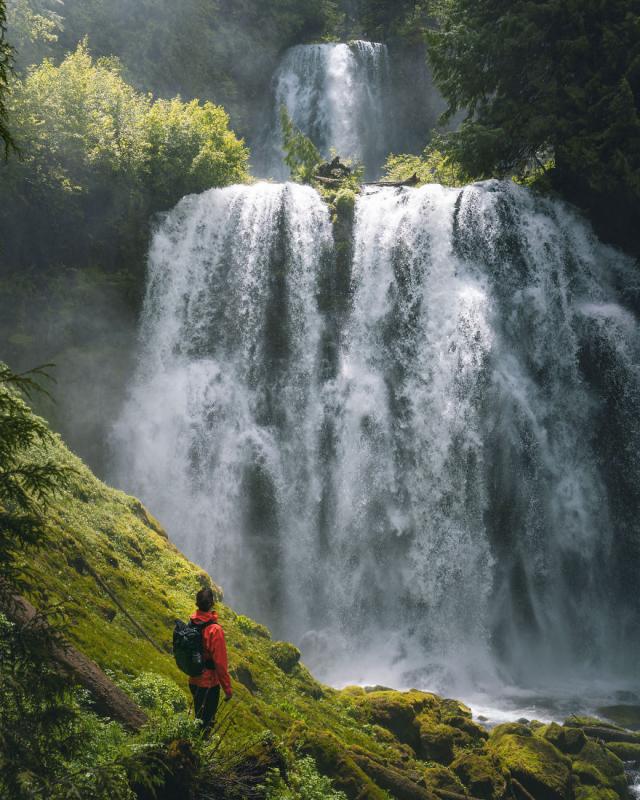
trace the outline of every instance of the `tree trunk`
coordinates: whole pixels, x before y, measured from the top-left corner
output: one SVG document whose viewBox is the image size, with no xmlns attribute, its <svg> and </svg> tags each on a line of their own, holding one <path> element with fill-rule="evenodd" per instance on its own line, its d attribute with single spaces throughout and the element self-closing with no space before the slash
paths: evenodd
<svg viewBox="0 0 640 800">
<path fill-rule="evenodd" d="M 29 626 L 44 638 L 47 644 L 45 651 L 57 669 L 89 691 L 93 698 L 98 713 L 108 716 L 134 731 L 138 731 L 147 721 L 147 715 L 132 701 L 130 697 L 110 680 L 100 667 L 78 650 L 55 634 L 47 622 L 26 599 L 9 591 L 0 591 L 0 608 L 12 622 L 20 626 Z"/>
</svg>

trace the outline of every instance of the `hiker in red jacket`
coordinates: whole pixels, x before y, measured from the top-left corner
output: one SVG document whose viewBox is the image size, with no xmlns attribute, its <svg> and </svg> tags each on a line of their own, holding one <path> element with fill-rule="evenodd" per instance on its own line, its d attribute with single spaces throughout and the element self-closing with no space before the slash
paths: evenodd
<svg viewBox="0 0 640 800">
<path fill-rule="evenodd" d="M 227 653 L 223 629 L 218 623 L 218 615 L 213 611 L 214 597 L 211 588 L 204 588 L 197 593 L 196 602 L 198 610 L 190 617 L 191 621 L 199 626 L 206 625 L 202 630 L 203 647 L 206 667 L 200 676 L 190 678 L 189 686 L 194 702 L 195 716 L 203 722 L 203 731 L 208 732 L 213 724 L 218 706 L 221 686 L 225 694 L 225 701 L 231 700 L 232 694 L 231 682 L 229 677 Z"/>
</svg>

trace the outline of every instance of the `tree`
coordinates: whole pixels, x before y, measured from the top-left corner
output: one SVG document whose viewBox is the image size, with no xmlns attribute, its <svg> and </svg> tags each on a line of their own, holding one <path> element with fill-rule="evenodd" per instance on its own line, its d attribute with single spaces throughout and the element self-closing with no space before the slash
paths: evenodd
<svg viewBox="0 0 640 800">
<path fill-rule="evenodd" d="M 301 183 L 311 183 L 317 167 L 322 159 L 319 151 L 315 144 L 296 127 L 291 119 L 285 106 L 283 104 L 280 109 L 280 119 L 283 138 L 283 147 L 285 154 L 285 163 L 289 168 L 292 180 Z"/>
<path fill-rule="evenodd" d="M 429 57 L 439 86 L 448 102 L 447 118 L 464 109 L 466 116 L 460 130 L 447 137 L 451 155 L 475 178 L 525 174 L 550 162 L 552 183 L 564 195 L 590 212 L 601 233 L 619 243 L 639 249 L 633 222 L 640 206 L 640 16 L 630 0 L 499 0 L 439 0 L 437 11 L 440 27 L 428 34 Z"/>
<path fill-rule="evenodd" d="M 42 514 L 50 497 L 68 486 L 71 472 L 46 454 L 46 446 L 52 441 L 52 435 L 45 421 L 34 415 L 20 396 L 20 392 L 31 398 L 35 392 L 44 391 L 38 380 L 49 377 L 44 367 L 24 374 L 16 374 L 0 361 L 0 593 L 19 589 L 23 568 L 17 558 L 25 548 L 39 544 L 44 537 Z"/>
<path fill-rule="evenodd" d="M 0 190 L 0 222 L 6 257 L 16 263 L 96 263 L 115 270 L 123 261 L 142 264 L 150 215 L 172 206 L 182 195 L 245 180 L 248 150 L 229 128 L 229 119 L 223 109 L 210 103 L 157 100 L 134 89 L 123 79 L 119 62 L 112 58 L 93 60 L 84 41 L 58 65 L 47 59 L 15 84 L 10 103 L 14 137 L 24 156 L 1 167 Z"/>
<path fill-rule="evenodd" d="M 6 7 L 5 0 L 0 0 L 0 142 L 4 150 L 5 157 L 7 157 L 11 148 L 13 147 L 13 140 L 7 125 L 7 114 L 6 97 L 9 91 L 9 79 L 11 72 L 13 57 L 13 49 L 6 40 Z"/>
</svg>

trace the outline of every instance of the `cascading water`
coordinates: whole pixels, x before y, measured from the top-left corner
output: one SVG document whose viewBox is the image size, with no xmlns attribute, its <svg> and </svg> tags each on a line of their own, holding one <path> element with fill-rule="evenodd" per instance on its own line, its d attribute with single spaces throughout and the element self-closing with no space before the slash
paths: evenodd
<svg viewBox="0 0 640 800">
<path fill-rule="evenodd" d="M 392 95 L 388 53 L 385 45 L 358 40 L 345 44 L 296 45 L 286 52 L 274 78 L 274 133 L 269 137 L 266 172 L 277 178 L 287 178 L 280 141 L 280 108 L 284 105 L 295 125 L 314 142 L 324 157 L 328 157 L 333 147 L 340 156 L 364 164 L 368 175 L 376 176 L 391 148 L 394 116 L 390 107 Z"/>
<path fill-rule="evenodd" d="M 640 505 L 640 338 L 637 319 L 623 306 L 618 285 L 631 285 L 631 265 L 624 256 L 600 244 L 569 209 L 510 184 L 489 183 L 458 189 L 375 190 L 357 200 L 351 275 L 338 273 L 328 212 L 313 190 L 288 184 L 233 187 L 186 198 L 160 224 L 151 248 L 138 373 L 114 435 L 117 482 L 140 495 L 164 521 L 176 543 L 221 581 L 235 606 L 272 625 L 276 634 L 301 643 L 307 659 L 327 681 L 368 680 L 451 690 L 465 681 L 548 685 L 579 674 L 622 679 L 632 675 L 640 647 L 637 630 Z"/>
</svg>

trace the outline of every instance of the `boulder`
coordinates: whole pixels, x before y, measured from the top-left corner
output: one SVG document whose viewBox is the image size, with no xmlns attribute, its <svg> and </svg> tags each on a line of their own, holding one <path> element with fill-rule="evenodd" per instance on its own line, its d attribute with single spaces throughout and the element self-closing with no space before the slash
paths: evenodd
<svg viewBox="0 0 640 800">
<path fill-rule="evenodd" d="M 417 753 L 420 758 L 426 761 L 435 761 L 446 766 L 452 762 L 455 756 L 454 747 L 456 743 L 464 743 L 464 734 L 456 728 L 437 722 L 434 716 L 429 714 L 423 714 L 418 718 L 419 742 Z"/>
<path fill-rule="evenodd" d="M 427 788 L 436 793 L 440 790 L 464 796 L 467 794 L 465 787 L 459 778 L 451 769 L 441 765 L 433 765 L 424 770 L 424 780 Z"/>
<path fill-rule="evenodd" d="M 621 742 L 611 742 L 606 745 L 608 750 L 614 754 L 624 762 L 631 762 L 640 763 L 640 744 Z"/>
<path fill-rule="evenodd" d="M 469 751 L 459 754 L 449 767 L 467 788 L 470 795 L 481 800 L 501 800 L 507 789 L 509 774 L 497 758 L 486 753 Z"/>
<path fill-rule="evenodd" d="M 363 698 L 355 697 L 355 699 L 371 724 L 382 727 L 390 731 L 400 742 L 409 745 L 417 754 L 420 748 L 420 731 L 416 716 L 425 709 L 437 706 L 438 700 L 434 695 L 415 691 L 407 692 L 398 692 L 389 690 L 368 692 Z"/>
<path fill-rule="evenodd" d="M 580 784 L 612 789 L 622 798 L 628 797 L 627 783 L 622 760 L 601 743 L 589 739 L 574 759 L 572 767 L 574 774 L 579 778 Z"/>
<path fill-rule="evenodd" d="M 270 655 L 277 666 L 286 674 L 290 674 L 297 665 L 301 656 L 300 650 L 292 644 L 283 641 L 279 641 L 272 644 L 270 651 Z"/>
<path fill-rule="evenodd" d="M 564 754 L 574 755 L 580 752 L 586 743 L 587 738 L 583 731 L 579 728 L 561 726 L 556 723 L 552 723 L 535 729 L 535 736 L 541 736 L 551 743 Z"/>
<path fill-rule="evenodd" d="M 571 761 L 550 742 L 541 736 L 536 736 L 525 726 L 514 723 L 507 723 L 494 729 L 488 742 L 489 751 L 496 755 L 511 773 L 536 800 L 571 800 Z"/>
</svg>

